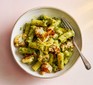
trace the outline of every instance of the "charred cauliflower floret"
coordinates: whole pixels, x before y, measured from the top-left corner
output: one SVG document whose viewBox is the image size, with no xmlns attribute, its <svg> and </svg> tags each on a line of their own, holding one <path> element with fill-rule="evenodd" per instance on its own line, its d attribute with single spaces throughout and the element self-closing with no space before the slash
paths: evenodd
<svg viewBox="0 0 93 85">
<path fill-rule="evenodd" d="M 41 69 L 41 74 L 47 73 L 51 73 L 53 68 L 52 67 L 49 63 L 46 62 L 42 64 Z"/>
<path fill-rule="evenodd" d="M 72 41 L 68 41 L 67 43 L 61 44 L 62 51 L 64 51 L 70 48 L 71 49 L 73 49 L 74 45 L 73 45 Z"/>
<path fill-rule="evenodd" d="M 49 47 L 49 51 L 55 53 L 56 54 L 60 52 L 60 48 L 59 48 L 55 45 L 53 45 Z"/>
<path fill-rule="evenodd" d="M 14 44 L 16 47 L 25 46 L 25 43 L 23 39 L 24 34 L 20 34 L 16 36 L 14 40 Z"/>
<path fill-rule="evenodd" d="M 53 30 L 50 28 L 48 28 L 45 32 L 42 27 L 37 27 L 39 28 L 36 28 L 35 32 L 36 36 L 42 40 L 43 41 L 45 41 L 48 40 L 49 36 L 54 36 L 55 33 L 54 30 Z M 45 39 L 46 39 L 47 40 L 45 40 Z"/>
<path fill-rule="evenodd" d="M 29 64 L 31 64 L 33 62 L 34 58 L 33 56 L 27 56 L 22 59 L 22 63 Z"/>
<path fill-rule="evenodd" d="M 54 29 L 53 31 L 52 28 L 48 28 L 47 30 L 47 34 L 50 35 L 52 35 L 52 37 L 55 33 Z"/>
<path fill-rule="evenodd" d="M 73 48 L 74 46 L 72 42 L 73 41 L 68 41 L 67 44 L 68 49 L 69 48 Z"/>
<path fill-rule="evenodd" d="M 45 32 L 42 27 L 37 27 L 35 30 L 35 34 L 39 37 L 41 37 Z"/>
<path fill-rule="evenodd" d="M 37 37 L 41 39 L 41 41 L 45 41 L 48 40 L 49 36 L 48 36 L 47 32 L 44 31 L 42 27 L 38 27 L 35 29 L 35 33 Z"/>
</svg>

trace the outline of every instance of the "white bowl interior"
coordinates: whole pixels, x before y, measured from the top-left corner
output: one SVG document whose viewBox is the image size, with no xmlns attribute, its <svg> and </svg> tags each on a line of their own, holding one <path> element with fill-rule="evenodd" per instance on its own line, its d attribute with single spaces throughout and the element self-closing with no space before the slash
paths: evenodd
<svg viewBox="0 0 93 85">
<path fill-rule="evenodd" d="M 11 37 L 11 48 L 13 55 L 14 58 L 20 67 L 28 73 L 34 76 L 42 78 L 51 78 L 56 77 L 63 74 L 64 73 L 73 66 L 77 59 L 78 59 L 79 55 L 79 54 L 76 49 L 74 49 L 74 53 L 70 60 L 70 62 L 65 66 L 64 70 L 54 73 L 47 74 L 43 75 L 41 75 L 37 72 L 35 72 L 30 68 L 32 67 L 21 63 L 20 60 L 22 59 L 19 57 L 22 57 L 20 54 L 16 53 L 17 50 L 14 45 L 13 41 L 15 36 L 21 33 L 23 31 L 20 31 L 20 27 L 21 27 L 27 22 L 31 21 L 31 19 L 32 19 L 39 16 L 43 14 L 46 15 L 53 17 L 61 17 L 59 18 L 63 17 L 67 19 L 72 25 L 74 28 L 75 34 L 75 38 L 76 42 L 80 49 L 81 49 L 82 45 L 82 42 L 81 33 L 77 24 L 74 20 L 73 18 L 63 11 L 59 10 L 60 9 L 52 8 L 45 7 L 43 8 L 39 8 L 30 10 L 23 14 L 18 20 L 14 26 Z"/>
</svg>

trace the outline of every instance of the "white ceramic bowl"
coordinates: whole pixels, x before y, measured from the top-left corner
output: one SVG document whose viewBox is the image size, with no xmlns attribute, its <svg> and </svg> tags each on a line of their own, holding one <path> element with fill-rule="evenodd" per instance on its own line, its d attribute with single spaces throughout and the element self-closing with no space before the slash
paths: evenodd
<svg viewBox="0 0 93 85">
<path fill-rule="evenodd" d="M 67 19 L 72 25 L 74 28 L 75 34 L 75 38 L 76 42 L 80 49 L 81 49 L 82 45 L 82 41 L 81 34 L 80 30 L 77 24 L 73 18 L 65 12 L 59 9 L 48 7 L 44 7 L 40 8 L 32 9 L 24 13 L 17 21 L 14 26 L 11 36 L 11 48 L 13 56 L 15 60 L 22 69 L 28 73 L 34 76 L 42 78 L 53 78 L 63 74 L 71 68 L 77 60 L 79 56 L 79 54 L 76 49 L 74 49 L 74 53 L 70 60 L 70 62 L 65 66 L 64 70 L 58 71 L 60 72 L 53 73 L 49 73 L 44 75 L 40 75 L 38 72 L 34 72 L 31 68 L 31 67 L 20 62 L 22 56 L 20 54 L 16 53 L 17 49 L 15 48 L 14 44 L 13 40 L 14 41 L 15 36 L 23 32 L 21 30 L 20 32 L 20 27 L 21 27 L 27 22 L 28 22 L 35 17 L 37 17 L 43 14 L 53 17 L 61 17 L 59 18 L 63 17 Z"/>
</svg>

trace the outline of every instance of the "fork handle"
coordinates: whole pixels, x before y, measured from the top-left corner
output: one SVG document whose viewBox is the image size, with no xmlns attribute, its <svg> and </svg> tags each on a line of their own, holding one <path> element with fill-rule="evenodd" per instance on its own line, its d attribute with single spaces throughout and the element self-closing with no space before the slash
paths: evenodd
<svg viewBox="0 0 93 85">
<path fill-rule="evenodd" d="M 78 51 L 84 64 L 86 69 L 88 70 L 91 69 L 91 66 L 87 59 L 85 58 L 79 49 L 75 41 L 74 44 Z"/>
</svg>

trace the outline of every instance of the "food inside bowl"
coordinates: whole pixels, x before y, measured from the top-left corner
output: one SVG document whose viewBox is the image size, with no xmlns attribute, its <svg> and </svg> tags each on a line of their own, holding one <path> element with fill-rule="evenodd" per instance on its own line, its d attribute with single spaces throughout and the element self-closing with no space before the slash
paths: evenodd
<svg viewBox="0 0 93 85">
<path fill-rule="evenodd" d="M 39 72 L 40 74 L 49 73 L 54 73 L 64 69 L 65 65 L 68 64 L 69 61 L 73 53 L 73 50 L 74 46 L 72 41 L 72 37 L 76 34 L 72 30 L 65 28 L 63 23 L 62 22 L 61 18 L 54 17 L 50 17 L 45 15 L 42 15 L 35 19 L 33 19 L 29 22 L 25 23 L 23 27 L 21 27 L 22 34 L 17 35 L 14 39 L 14 44 L 17 49 L 18 53 L 24 56 L 23 57 L 22 59 L 20 58 L 22 63 L 24 64 L 31 65 L 31 69 L 32 68 L 34 72 L 35 71 Z"/>
</svg>

